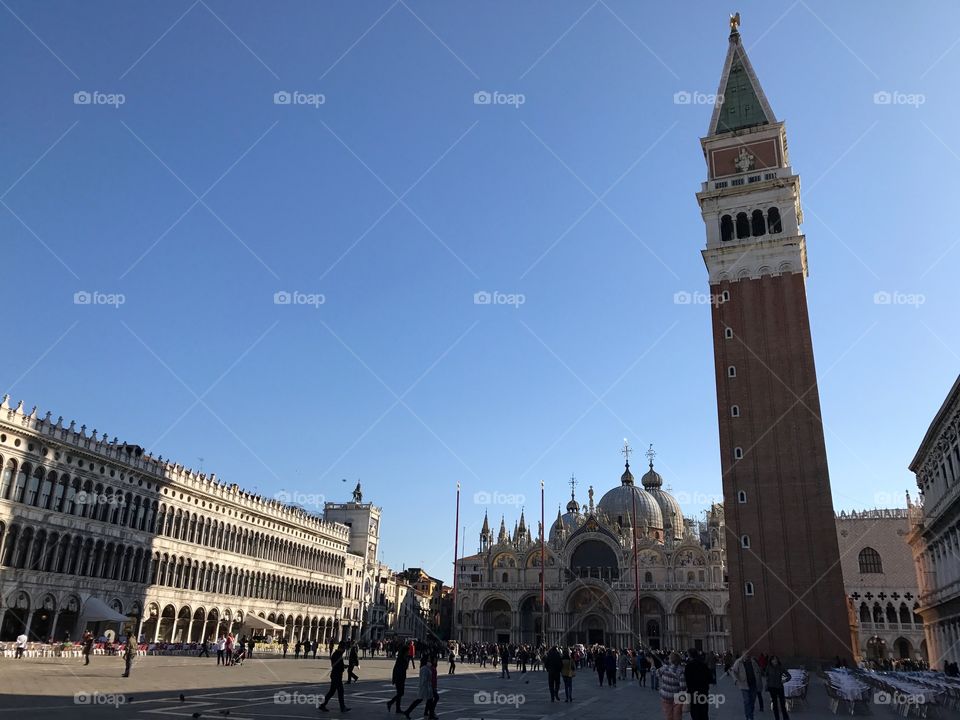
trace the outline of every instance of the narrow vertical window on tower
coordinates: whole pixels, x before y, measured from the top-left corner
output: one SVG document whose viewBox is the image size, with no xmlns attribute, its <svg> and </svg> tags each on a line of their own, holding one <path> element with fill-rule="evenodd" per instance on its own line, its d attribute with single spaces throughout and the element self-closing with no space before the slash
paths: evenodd
<svg viewBox="0 0 960 720">
<path fill-rule="evenodd" d="M 730 294 L 728 290 L 723 290 L 721 294 L 720 298 L 722 302 L 726 302 L 730 300 Z"/>
<path fill-rule="evenodd" d="M 732 405 L 730 410 L 731 414 L 731 417 L 737 418 L 740 417 L 740 409 L 738 405 Z"/>
<path fill-rule="evenodd" d="M 734 335 L 732 328 L 728 327 L 724 330 L 725 339 L 732 339 Z"/>
<path fill-rule="evenodd" d="M 767 223 L 770 234 L 776 234 L 782 232 L 782 223 L 780 214 L 778 208 L 773 207 L 768 210 L 767 217 Z"/>
<path fill-rule="evenodd" d="M 738 460 L 743 458 L 743 449 L 739 446 L 734 448 L 734 459 Z"/>
<path fill-rule="evenodd" d="M 741 535 L 741 546 L 744 548 L 749 549 L 751 545 L 750 544 L 750 539 L 749 535 Z"/>
<path fill-rule="evenodd" d="M 727 376 L 731 378 L 737 377 L 736 376 L 736 370 L 735 366 L 729 366 L 727 372 Z"/>
<path fill-rule="evenodd" d="M 766 229 L 763 211 L 758 209 L 752 212 L 751 219 L 751 231 L 754 237 L 766 235 Z"/>
<path fill-rule="evenodd" d="M 733 221 L 730 215 L 724 215 L 721 219 L 720 223 L 721 241 L 726 242 L 732 240 L 734 235 L 734 228 Z"/>
<path fill-rule="evenodd" d="M 754 587 L 753 582 L 747 581 L 744 587 L 744 592 L 745 596 L 752 597 L 754 594 Z"/>
<path fill-rule="evenodd" d="M 747 496 L 745 491 L 741 490 L 740 490 L 737 495 L 738 501 L 740 504 L 746 504 L 747 500 Z"/>
<path fill-rule="evenodd" d="M 748 217 L 745 212 L 737 213 L 736 222 L 736 235 L 738 239 L 748 238 L 750 235 L 750 225 Z"/>
</svg>

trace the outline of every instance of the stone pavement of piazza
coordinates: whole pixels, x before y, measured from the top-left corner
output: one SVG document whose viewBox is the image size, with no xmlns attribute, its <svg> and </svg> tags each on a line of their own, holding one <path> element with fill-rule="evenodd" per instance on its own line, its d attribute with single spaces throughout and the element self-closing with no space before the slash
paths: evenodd
<svg viewBox="0 0 960 720">
<path fill-rule="evenodd" d="M 87 668 L 77 659 L 30 658 L 0 661 L 0 682 L 4 695 L 3 710 L 16 716 L 28 710 L 31 720 L 69 717 L 74 720 L 110 717 L 122 720 L 127 718 L 190 717 L 224 718 L 228 710 L 230 719 L 319 717 L 315 704 L 317 695 L 326 691 L 330 660 L 252 659 L 237 667 L 217 667 L 215 658 L 152 656 L 138 658 L 130 678 L 120 678 L 124 661 L 114 656 L 95 656 Z M 441 698 L 436 714 L 449 720 L 491 718 L 517 720 L 574 717 L 616 718 L 661 718 L 658 694 L 631 681 L 619 681 L 615 688 L 598 687 L 595 674 L 590 669 L 579 670 L 574 682 L 574 703 L 550 703 L 545 672 L 513 673 L 511 680 L 501 680 L 499 671 L 459 663 L 456 676 L 448 677 L 446 664 L 441 662 L 438 683 Z M 359 682 L 345 687 L 351 719 L 394 717 L 386 714 L 385 702 L 393 695 L 389 683 L 393 660 L 382 658 L 361 660 Z M 714 688 L 719 705 L 710 708 L 710 717 L 720 720 L 743 719 L 742 704 L 730 678 L 722 677 Z M 830 711 L 822 680 L 812 678 L 805 708 L 795 710 L 794 717 L 813 720 L 836 716 Z M 416 695 L 416 675 L 409 670 L 404 704 Z M 879 719 L 897 717 L 892 706 L 873 707 L 872 714 Z M 338 717 L 335 699 L 326 717 Z M 769 707 L 757 718 L 773 718 Z M 411 714 L 415 719 L 422 716 L 422 705 Z M 483 701 L 496 698 L 496 704 Z"/>
</svg>

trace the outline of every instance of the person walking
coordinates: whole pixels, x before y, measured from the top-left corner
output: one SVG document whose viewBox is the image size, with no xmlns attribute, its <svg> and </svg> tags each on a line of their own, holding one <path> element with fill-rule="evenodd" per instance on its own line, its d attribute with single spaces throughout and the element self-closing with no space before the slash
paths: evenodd
<svg viewBox="0 0 960 720">
<path fill-rule="evenodd" d="M 455 652 L 452 648 L 449 652 L 448 659 L 449 664 L 448 675 L 454 675 L 456 670 L 456 657 Z"/>
<path fill-rule="evenodd" d="M 544 669 L 546 670 L 548 678 L 548 686 L 551 702 L 559 702 L 559 694 L 562 674 L 563 660 L 557 647 L 554 646 L 548 651 L 544 660 Z"/>
<path fill-rule="evenodd" d="M 764 653 L 760 653 L 756 659 L 757 666 L 759 667 L 761 680 L 758 682 L 757 691 L 757 696 L 758 708 L 762 713 L 764 710 L 764 702 L 763 697 L 764 683 L 761 679 L 765 676 L 768 659 Z"/>
<path fill-rule="evenodd" d="M 564 649 L 561 661 L 561 673 L 563 681 L 565 694 L 565 702 L 569 703 L 573 701 L 572 693 L 573 679 L 576 674 L 575 666 L 576 664 L 570 654 L 569 649 Z"/>
<path fill-rule="evenodd" d="M 432 676 L 429 657 L 425 656 L 421 660 L 418 687 L 418 696 L 403 713 L 408 720 L 410 719 L 410 713 L 422 702 L 431 701 L 433 697 L 433 691 Z"/>
<path fill-rule="evenodd" d="M 500 651 L 501 673 L 501 679 L 510 679 L 509 663 L 511 658 L 509 646 L 505 644 Z"/>
<path fill-rule="evenodd" d="M 616 686 L 617 676 L 617 658 L 614 648 L 609 648 L 602 664 L 606 670 L 607 686 Z"/>
<path fill-rule="evenodd" d="M 289 642 L 285 636 L 282 641 L 283 658 L 286 659 L 288 652 L 289 646 Z"/>
<path fill-rule="evenodd" d="M 388 713 L 394 704 L 396 705 L 396 714 L 402 714 L 401 705 L 405 689 L 406 676 L 408 666 L 407 649 L 404 647 L 399 648 L 392 672 L 391 680 L 396 690 L 395 694 L 387 703 Z"/>
<path fill-rule="evenodd" d="M 644 687 L 646 686 L 646 678 L 650 668 L 650 662 L 645 652 L 638 652 L 637 667 L 639 675 L 639 684 Z"/>
<path fill-rule="evenodd" d="M 234 654 L 234 638 L 232 633 L 228 632 L 226 637 L 224 646 L 225 660 L 224 666 L 233 665 L 234 661 L 233 652 Z"/>
<path fill-rule="evenodd" d="M 137 655 L 138 647 L 136 640 L 130 631 L 127 635 L 126 642 L 124 648 L 124 653 L 125 669 L 122 677 L 129 677 L 131 672 L 133 662 Z"/>
<path fill-rule="evenodd" d="M 684 675 L 687 692 L 690 698 L 690 712 L 691 720 L 708 720 L 709 704 L 710 685 L 715 682 L 713 671 L 706 663 L 702 654 L 696 649 L 691 649 L 688 654 L 690 658 L 684 669 Z"/>
<path fill-rule="evenodd" d="M 437 674 L 438 658 L 436 654 L 430 657 L 431 673 L 431 684 L 432 694 L 431 699 L 427 701 L 425 708 L 425 717 L 429 720 L 440 720 L 436 714 L 436 708 L 439 702 L 440 696 L 438 692 L 438 679 Z"/>
<path fill-rule="evenodd" d="M 627 650 L 621 650 L 618 659 L 619 680 L 627 680 L 627 670 L 629 662 L 629 655 Z"/>
<path fill-rule="evenodd" d="M 767 690 L 770 696 L 775 720 L 781 720 L 780 714 L 782 710 L 783 720 L 789 720 L 785 701 L 784 684 L 791 679 L 790 673 L 784 669 L 777 655 L 771 655 L 764 672 Z"/>
<path fill-rule="evenodd" d="M 416 658 L 415 660 L 416 647 L 414 642 L 412 639 L 408 642 L 407 649 L 410 666 L 414 669 L 416 669 Z"/>
<path fill-rule="evenodd" d="M 591 656 L 593 661 L 593 667 L 598 676 L 599 686 L 603 686 L 606 671 L 605 668 L 605 656 L 603 655 L 601 650 L 597 649 Z"/>
<path fill-rule="evenodd" d="M 753 720 L 757 693 L 760 682 L 760 671 L 756 661 L 745 651 L 744 654 L 733 663 L 731 670 L 736 686 L 741 692 L 746 720 Z"/>
<path fill-rule="evenodd" d="M 664 663 L 658 671 L 660 688 L 659 693 L 664 720 L 681 720 L 684 704 L 682 697 L 686 690 L 684 670 L 680 663 L 680 655 L 676 652 L 671 652 L 667 663 Z"/>
<path fill-rule="evenodd" d="M 226 664 L 225 654 L 226 640 L 222 633 L 220 634 L 216 642 L 217 656 L 217 665 Z"/>
<path fill-rule="evenodd" d="M 94 642 L 94 635 L 88 630 L 82 635 L 82 652 L 85 659 L 85 665 L 90 665 L 90 657 L 92 654 Z M 20 638 L 18 638 L 18 649 L 20 645 Z M 26 643 L 24 639 L 23 647 L 26 648 Z M 26 637 L 25 635 L 21 635 L 22 639 Z"/>
<path fill-rule="evenodd" d="M 198 657 L 205 657 L 209 658 L 209 646 L 211 639 L 209 635 L 202 642 L 200 652 L 198 653 Z"/>
<path fill-rule="evenodd" d="M 340 646 L 332 653 L 331 657 L 330 686 L 322 704 L 318 707 L 318 711 L 329 712 L 327 705 L 331 698 L 336 693 L 341 712 L 348 712 L 352 709 L 345 705 L 344 696 L 343 676 L 345 669 L 344 660 L 344 656 L 347 646 L 347 642 L 341 642 Z"/>
<path fill-rule="evenodd" d="M 28 637 L 25 631 L 18 635 L 16 639 L 15 659 L 21 659 L 23 656 L 28 644 Z M 89 657 L 87 654 L 85 649 L 83 654 L 87 655 L 87 664 L 89 664 Z"/>
<path fill-rule="evenodd" d="M 349 662 L 348 667 L 348 676 L 347 685 L 354 681 L 359 679 L 355 672 L 355 668 L 359 666 L 358 649 L 356 643 L 353 643 L 350 648 L 348 659 Z"/>
</svg>

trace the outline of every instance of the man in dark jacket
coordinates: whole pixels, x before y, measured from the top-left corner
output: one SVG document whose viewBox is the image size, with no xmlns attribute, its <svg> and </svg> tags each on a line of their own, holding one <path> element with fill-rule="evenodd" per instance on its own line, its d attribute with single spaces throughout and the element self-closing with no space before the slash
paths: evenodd
<svg viewBox="0 0 960 720">
<path fill-rule="evenodd" d="M 690 649 L 689 654 L 689 660 L 685 666 L 684 673 L 687 691 L 690 697 L 690 712 L 691 720 L 707 720 L 709 707 L 708 700 L 711 684 L 714 680 L 712 670 L 707 665 L 701 653 L 695 649 Z"/>
<path fill-rule="evenodd" d="M 347 684 L 349 684 L 353 681 L 359 679 L 355 672 L 355 668 L 359 666 L 358 649 L 355 643 L 351 645 L 348 657 L 349 658 L 348 669 L 348 677 Z"/>
<path fill-rule="evenodd" d="M 505 678 L 509 679 L 510 677 L 509 665 L 511 660 L 511 653 L 509 645 L 505 644 L 500 649 L 501 679 Z"/>
<path fill-rule="evenodd" d="M 401 646 L 398 651 L 392 673 L 391 679 L 396 691 L 394 696 L 387 703 L 388 713 L 394 704 L 396 705 L 396 714 L 402 713 L 401 704 L 405 689 L 406 675 L 408 666 L 407 651 L 406 647 Z"/>
<path fill-rule="evenodd" d="M 559 694 L 561 682 L 562 657 L 559 651 L 556 647 L 552 647 L 547 653 L 544 662 L 544 667 L 547 672 L 549 689 L 551 698 L 551 703 L 555 701 L 559 702 Z"/>
<path fill-rule="evenodd" d="M 326 705 L 335 693 L 337 694 L 341 712 L 347 712 L 351 709 L 346 707 L 344 701 L 343 675 L 345 670 L 344 659 L 344 654 L 348 643 L 342 642 L 334 652 L 331 657 L 331 664 L 332 668 L 330 674 L 331 681 L 330 686 L 323 703 L 319 706 L 319 711 L 328 712 Z"/>
</svg>

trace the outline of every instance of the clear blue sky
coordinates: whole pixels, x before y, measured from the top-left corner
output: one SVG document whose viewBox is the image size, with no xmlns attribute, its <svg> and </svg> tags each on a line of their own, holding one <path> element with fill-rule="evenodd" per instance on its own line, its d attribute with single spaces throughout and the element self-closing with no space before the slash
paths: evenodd
<svg viewBox="0 0 960 720">
<path fill-rule="evenodd" d="M 740 10 L 745 44 L 777 117 L 787 120 L 792 164 L 802 174 L 810 267 L 808 292 L 836 508 L 899 504 L 912 479 L 906 467 L 958 369 L 956 270 L 960 248 L 952 217 L 960 172 L 956 79 L 960 73 L 960 10 L 955 3 L 782 3 L 484 2 L 32 2 L 5 0 L 0 12 L 3 101 L 0 105 L 0 234 L 5 280 L 1 383 L 17 399 L 191 465 L 267 495 L 282 491 L 344 498 L 360 477 L 368 498 L 384 507 L 383 560 L 451 575 L 454 483 L 463 482 L 467 549 L 473 551 L 484 509 L 472 503 L 477 492 L 523 494 L 535 519 L 540 479 L 546 480 L 548 520 L 567 499 L 570 473 L 601 493 L 618 482 L 624 436 L 640 451 L 654 442 L 660 471 L 694 516 L 721 490 L 708 306 L 675 304 L 675 292 L 706 292 L 703 227 L 694 195 L 706 173 L 698 138 L 707 130 L 710 106 L 674 103 L 675 92 L 715 93 L 727 44 L 727 12 Z M 123 306 L 74 304 L 75 292 L 122 293 Z M 478 291 L 523 294 L 522 306 L 473 304 Z M 278 291 L 323 294 L 323 306 L 274 304 Z M 478 91 L 523 94 L 522 106 L 473 103 Z M 323 95 L 323 105 L 273 103 L 280 91 Z M 875 304 L 876 292 L 922 294 L 923 304 Z M 511 528 L 520 508 L 491 507 L 496 523 L 505 511 Z M 873 102 L 882 91 L 900 93 L 890 105 Z M 96 93 L 91 104 L 74 104 L 75 92 Z"/>
</svg>

